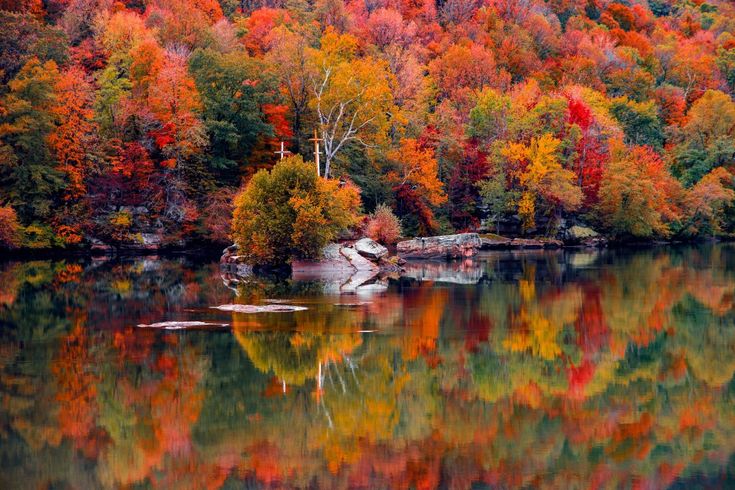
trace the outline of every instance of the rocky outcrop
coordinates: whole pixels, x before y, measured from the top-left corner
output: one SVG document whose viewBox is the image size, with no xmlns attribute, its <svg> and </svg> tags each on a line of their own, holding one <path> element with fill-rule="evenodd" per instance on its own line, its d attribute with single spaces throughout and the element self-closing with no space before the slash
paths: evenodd
<svg viewBox="0 0 735 490">
<path fill-rule="evenodd" d="M 383 277 L 387 274 L 399 273 L 402 269 L 401 265 L 402 261 L 397 257 L 389 257 L 387 249 L 369 239 L 360 239 L 355 244 L 343 243 L 332 243 L 323 248 L 320 260 L 296 260 L 291 263 L 291 277 L 296 280 L 313 280 L 325 283 L 327 290 L 336 293 L 374 292 L 383 290 L 388 286 L 377 280 L 379 275 Z M 224 249 L 220 262 L 224 273 L 223 279 L 228 287 L 235 288 L 243 278 L 253 273 L 252 267 L 246 264 L 245 257 L 240 252 L 238 245 L 234 244 Z"/>
<path fill-rule="evenodd" d="M 543 243 L 544 250 L 545 249 L 559 249 L 564 247 L 564 243 L 560 240 L 551 238 L 544 238 L 539 240 Z"/>
<path fill-rule="evenodd" d="M 388 249 L 377 242 L 369 238 L 363 238 L 355 242 L 354 247 L 359 254 L 371 260 L 379 260 L 388 254 Z"/>
<path fill-rule="evenodd" d="M 564 231 L 564 239 L 569 242 L 578 243 L 586 239 L 599 237 L 599 233 L 591 228 L 579 225 L 573 225 Z"/>
<path fill-rule="evenodd" d="M 381 272 L 386 273 L 399 273 L 403 270 L 403 266 L 406 264 L 406 260 L 401 258 L 397 256 L 383 256 L 379 261 Z"/>
<path fill-rule="evenodd" d="M 379 267 L 376 263 L 366 258 L 357 251 L 355 247 L 343 246 L 340 249 L 340 253 L 344 256 L 353 268 L 358 271 L 378 271 Z"/>
<path fill-rule="evenodd" d="M 326 246 L 322 252 L 322 256 L 320 260 L 301 260 L 293 261 L 291 265 L 292 275 L 297 279 L 313 279 L 336 280 L 352 275 L 357 269 L 350 262 L 341 252 L 341 245 L 333 243 Z"/>
<path fill-rule="evenodd" d="M 482 243 L 479 235 L 475 233 L 460 234 L 430 237 L 421 237 L 410 240 L 399 242 L 397 246 L 398 255 L 402 258 L 407 259 L 439 259 L 444 260 L 449 259 L 470 257 L 474 256 L 481 247 Z"/>
<path fill-rule="evenodd" d="M 242 276 L 246 276 L 252 274 L 252 267 L 245 263 L 245 257 L 239 254 L 239 247 L 236 243 L 225 248 L 220 259 L 220 263 L 223 269 L 229 272 Z"/>
<path fill-rule="evenodd" d="M 562 237 L 567 245 L 579 245 L 587 247 L 596 248 L 605 247 L 607 244 L 607 239 L 591 228 L 580 225 L 574 225 L 564 230 Z"/>
<path fill-rule="evenodd" d="M 533 239 L 515 238 L 511 240 L 510 247 L 512 249 L 544 249 L 544 244 L 541 240 Z"/>
<path fill-rule="evenodd" d="M 292 266 L 292 278 L 296 280 L 317 280 L 325 283 L 325 290 L 337 294 L 373 294 L 384 291 L 388 284 L 380 279 L 384 274 L 397 272 L 401 270 L 397 259 L 387 257 L 387 249 L 384 254 L 371 244 L 367 247 L 345 244 L 331 244 L 324 248 L 321 260 L 313 261 L 293 261 Z M 361 255 L 360 250 L 370 249 L 371 253 Z M 365 256 L 380 255 L 378 259 L 370 259 Z"/>
<path fill-rule="evenodd" d="M 510 249 L 512 239 L 496 235 L 490 235 L 486 236 L 481 236 L 481 250 L 506 250 Z"/>
</svg>

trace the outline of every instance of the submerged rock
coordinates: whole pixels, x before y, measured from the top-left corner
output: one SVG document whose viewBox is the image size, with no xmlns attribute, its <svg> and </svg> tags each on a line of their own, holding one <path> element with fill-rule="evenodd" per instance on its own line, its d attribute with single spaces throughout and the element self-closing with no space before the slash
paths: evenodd
<svg viewBox="0 0 735 490">
<path fill-rule="evenodd" d="M 211 307 L 209 308 L 225 311 L 240 313 L 257 313 L 280 312 L 294 312 L 307 310 L 307 307 L 282 304 L 258 305 L 228 304 L 227 305 L 223 305 Z"/>
<path fill-rule="evenodd" d="M 408 259 L 442 259 L 461 258 L 474 256 L 480 248 L 482 244 L 481 240 L 478 234 L 474 233 L 459 234 L 430 237 L 421 237 L 399 242 L 397 246 L 398 254 L 401 258 Z"/>
<path fill-rule="evenodd" d="M 229 327 L 229 324 L 223 323 L 214 323 L 198 321 L 168 321 L 164 322 L 160 322 L 151 324 L 138 324 L 137 328 L 149 328 L 171 330 L 173 330 L 207 328 L 225 328 Z"/>
</svg>

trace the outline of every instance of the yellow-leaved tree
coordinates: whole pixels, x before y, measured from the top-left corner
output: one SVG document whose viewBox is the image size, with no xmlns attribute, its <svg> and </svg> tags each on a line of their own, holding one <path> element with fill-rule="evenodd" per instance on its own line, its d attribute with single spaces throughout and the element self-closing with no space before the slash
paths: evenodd
<svg viewBox="0 0 735 490">
<path fill-rule="evenodd" d="M 520 184 L 521 195 L 518 205 L 518 213 L 522 220 L 524 230 L 534 229 L 536 213 L 539 209 L 544 212 L 556 216 L 561 210 L 570 211 L 578 209 L 582 201 L 582 191 L 575 183 L 575 174 L 571 171 L 563 168 L 560 161 L 559 152 L 561 141 L 547 133 L 539 137 L 534 137 L 528 145 L 520 143 L 512 143 L 502 150 L 502 154 L 511 164 L 511 175 Z"/>
<path fill-rule="evenodd" d="M 323 176 L 328 178 L 332 169 L 332 163 L 336 155 L 350 143 L 357 143 L 365 147 L 374 147 L 385 143 L 396 110 L 391 89 L 392 75 L 385 61 L 370 57 L 356 57 L 357 39 L 350 34 L 339 34 L 329 27 L 322 37 L 319 49 L 309 49 L 308 54 L 311 91 L 309 105 L 317 116 L 325 155 Z"/>
</svg>

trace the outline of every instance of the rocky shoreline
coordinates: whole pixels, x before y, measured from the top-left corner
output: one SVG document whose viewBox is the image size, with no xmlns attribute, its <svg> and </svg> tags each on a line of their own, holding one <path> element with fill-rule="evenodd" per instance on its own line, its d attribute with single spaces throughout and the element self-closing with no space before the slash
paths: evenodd
<svg viewBox="0 0 735 490">
<path fill-rule="evenodd" d="M 343 294 L 381 291 L 387 289 L 389 277 L 399 277 L 403 270 L 402 266 L 406 261 L 396 256 L 390 256 L 387 248 L 368 238 L 364 238 L 356 241 L 330 244 L 322 250 L 322 257 L 318 260 L 299 260 L 291 263 L 291 277 L 298 281 L 318 280 L 327 284 L 327 291 Z M 235 244 L 225 249 L 220 262 L 224 272 L 230 276 L 225 278 L 229 284 L 237 283 L 240 279 L 253 274 L 253 268 L 245 263 L 244 258 L 238 254 L 240 248 Z"/>
<path fill-rule="evenodd" d="M 475 233 L 467 233 L 429 237 L 420 237 L 399 242 L 396 247 L 396 254 L 392 256 L 387 248 L 368 238 L 329 244 L 323 251 L 320 260 L 295 260 L 291 265 L 291 276 L 295 281 L 317 280 L 327 283 L 328 290 L 337 293 L 373 293 L 387 288 L 388 279 L 416 274 L 415 265 L 425 261 L 446 261 L 471 258 L 482 250 L 528 250 L 559 249 L 565 247 L 578 247 L 599 248 L 607 246 L 607 241 L 593 230 L 582 227 L 572 227 L 564 240 L 548 239 L 508 238 L 496 235 L 482 235 Z M 246 264 L 245 258 L 239 254 L 239 248 L 236 244 L 225 248 L 220 262 L 229 283 L 236 283 L 242 278 L 253 274 L 253 268 Z"/>
</svg>

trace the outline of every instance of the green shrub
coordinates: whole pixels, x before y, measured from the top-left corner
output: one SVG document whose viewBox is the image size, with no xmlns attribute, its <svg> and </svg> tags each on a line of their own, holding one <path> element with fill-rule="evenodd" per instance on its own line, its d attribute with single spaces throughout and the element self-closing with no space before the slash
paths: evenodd
<svg viewBox="0 0 735 490">
<path fill-rule="evenodd" d="M 233 219 L 233 236 L 242 254 L 251 265 L 280 265 L 295 259 L 316 259 L 325 245 L 336 238 L 343 231 L 359 222 L 360 197 L 356 186 L 318 177 L 312 164 L 306 164 L 300 156 L 294 156 L 280 161 L 270 172 L 262 170 L 255 174 L 246 187 L 236 198 Z"/>
</svg>

